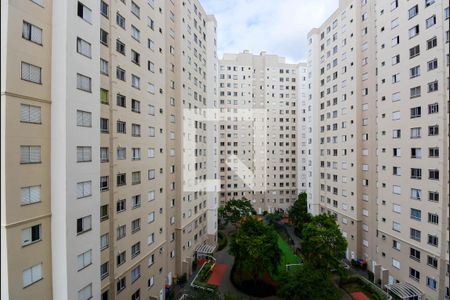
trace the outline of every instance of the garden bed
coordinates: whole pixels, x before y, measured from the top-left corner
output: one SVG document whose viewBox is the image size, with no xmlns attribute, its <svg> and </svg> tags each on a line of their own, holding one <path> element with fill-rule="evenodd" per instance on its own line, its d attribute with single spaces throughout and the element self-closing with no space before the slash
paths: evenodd
<svg viewBox="0 0 450 300">
<path fill-rule="evenodd" d="M 368 297 L 372 300 L 385 300 L 387 299 L 386 295 L 367 282 L 366 282 L 358 276 L 350 276 L 349 278 L 345 279 L 340 282 L 341 287 L 345 290 L 350 294 L 354 292 L 358 292 L 358 291 L 362 292 Z"/>
<path fill-rule="evenodd" d="M 203 264 L 201 268 L 191 284 L 194 288 L 198 288 L 213 291 L 217 289 L 217 286 L 215 285 L 208 284 L 208 280 L 212 273 L 212 271 L 215 265 L 215 261 L 208 261 Z"/>
</svg>

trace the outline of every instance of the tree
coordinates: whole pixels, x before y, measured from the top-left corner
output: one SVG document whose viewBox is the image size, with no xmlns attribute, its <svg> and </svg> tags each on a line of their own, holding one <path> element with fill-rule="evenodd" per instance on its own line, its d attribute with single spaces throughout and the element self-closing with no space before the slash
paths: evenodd
<svg viewBox="0 0 450 300">
<path fill-rule="evenodd" d="M 281 258 L 281 251 L 278 246 L 278 236 L 274 230 L 269 226 L 258 220 L 252 217 L 247 217 L 242 223 L 239 229 L 232 237 L 230 245 L 230 254 L 235 255 L 235 266 L 238 271 L 247 273 L 254 281 L 258 280 L 266 272 L 275 273 Z"/>
<path fill-rule="evenodd" d="M 319 300 L 326 299 L 335 300 L 340 299 L 340 296 L 332 282 L 330 274 L 324 273 L 308 264 L 305 264 L 296 269 L 282 274 L 280 278 L 278 287 L 277 289 L 278 295 L 284 299 L 301 300 Z"/>
<path fill-rule="evenodd" d="M 227 201 L 225 205 L 218 210 L 219 218 L 226 224 L 230 222 L 235 225 L 244 217 L 249 215 L 256 214 L 256 211 L 254 210 L 250 201 L 244 198 L 242 199 L 234 199 Z"/>
<path fill-rule="evenodd" d="M 310 222 L 305 225 L 302 232 L 301 251 L 304 261 L 322 272 L 328 273 L 332 270 L 342 270 L 342 265 L 341 260 L 345 257 L 345 253 L 347 246 L 347 242 L 335 221 L 334 217 L 328 214 L 320 214 L 312 218 Z"/>
<path fill-rule="evenodd" d="M 269 225 L 272 225 L 279 221 L 283 219 L 283 212 L 279 210 L 272 213 L 267 214 L 265 217 L 265 219 Z"/>
<path fill-rule="evenodd" d="M 296 234 L 300 236 L 300 238 L 303 230 L 303 228 L 304 224 L 308 223 L 311 219 L 311 215 L 312 214 L 308 213 L 307 204 L 307 194 L 305 193 L 299 193 L 298 198 L 289 209 L 289 219 L 295 228 Z"/>
</svg>

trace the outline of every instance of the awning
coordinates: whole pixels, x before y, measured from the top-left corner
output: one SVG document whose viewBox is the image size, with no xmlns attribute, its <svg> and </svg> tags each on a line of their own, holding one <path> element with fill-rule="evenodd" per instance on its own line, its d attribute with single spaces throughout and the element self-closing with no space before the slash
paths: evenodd
<svg viewBox="0 0 450 300">
<path fill-rule="evenodd" d="M 416 287 L 406 282 L 399 282 L 401 283 L 390 284 L 386 285 L 387 290 L 401 299 L 414 300 L 419 300 L 423 299 L 424 293 L 422 292 Z"/>
<path fill-rule="evenodd" d="M 198 253 L 196 254 L 205 254 L 212 255 L 216 247 L 215 245 L 212 245 L 205 243 L 198 246 L 197 247 L 195 251 Z"/>
</svg>

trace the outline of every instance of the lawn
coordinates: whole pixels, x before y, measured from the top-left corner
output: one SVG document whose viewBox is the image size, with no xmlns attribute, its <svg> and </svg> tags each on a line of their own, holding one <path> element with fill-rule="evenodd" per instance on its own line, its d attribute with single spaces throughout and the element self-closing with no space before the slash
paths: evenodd
<svg viewBox="0 0 450 300">
<path fill-rule="evenodd" d="M 278 237 L 278 246 L 282 252 L 280 262 L 278 268 L 278 272 L 279 274 L 286 270 L 286 264 L 296 264 L 300 263 L 300 258 L 294 254 L 294 253 L 289 246 L 286 241 L 279 236 Z M 292 267 L 291 270 L 296 267 Z"/>
</svg>

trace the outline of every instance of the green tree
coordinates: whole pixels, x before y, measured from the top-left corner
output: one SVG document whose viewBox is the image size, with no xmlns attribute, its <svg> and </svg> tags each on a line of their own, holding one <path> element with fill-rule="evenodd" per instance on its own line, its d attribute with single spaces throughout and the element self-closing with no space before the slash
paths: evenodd
<svg viewBox="0 0 450 300">
<path fill-rule="evenodd" d="M 267 214 L 265 217 L 265 219 L 269 225 L 272 225 L 279 221 L 283 219 L 283 212 L 281 211 L 275 211 L 275 212 Z"/>
<path fill-rule="evenodd" d="M 283 273 L 280 278 L 277 290 L 278 295 L 284 299 L 301 300 L 318 300 L 327 299 L 334 300 L 340 299 L 340 297 L 335 286 L 333 285 L 330 274 L 324 273 L 307 263 L 292 271 Z"/>
<path fill-rule="evenodd" d="M 332 269 L 342 271 L 342 265 L 341 261 L 344 257 L 347 246 L 347 241 L 343 236 L 333 216 L 326 214 L 321 214 L 313 217 L 304 227 L 302 232 L 301 251 L 304 261 L 322 272 L 329 273 Z"/>
<path fill-rule="evenodd" d="M 266 272 L 275 273 L 281 258 L 281 251 L 278 246 L 278 236 L 274 230 L 269 226 L 258 220 L 252 217 L 247 217 L 242 223 L 240 227 L 232 237 L 230 245 L 230 253 L 235 256 L 235 263 L 236 269 L 247 274 L 255 281 L 260 278 Z"/>
<path fill-rule="evenodd" d="M 250 201 L 244 198 L 242 199 L 234 199 L 227 201 L 225 205 L 219 208 L 218 213 L 222 223 L 226 224 L 231 223 L 235 225 L 244 217 L 249 215 L 256 214 L 256 211 L 254 210 Z"/>
<path fill-rule="evenodd" d="M 308 213 L 307 204 L 307 194 L 305 193 L 299 193 L 298 198 L 289 209 L 289 220 L 293 225 L 295 227 L 295 231 L 298 236 L 303 237 L 301 236 L 303 229 L 304 225 L 310 221 L 312 217 L 310 213 Z"/>
</svg>

